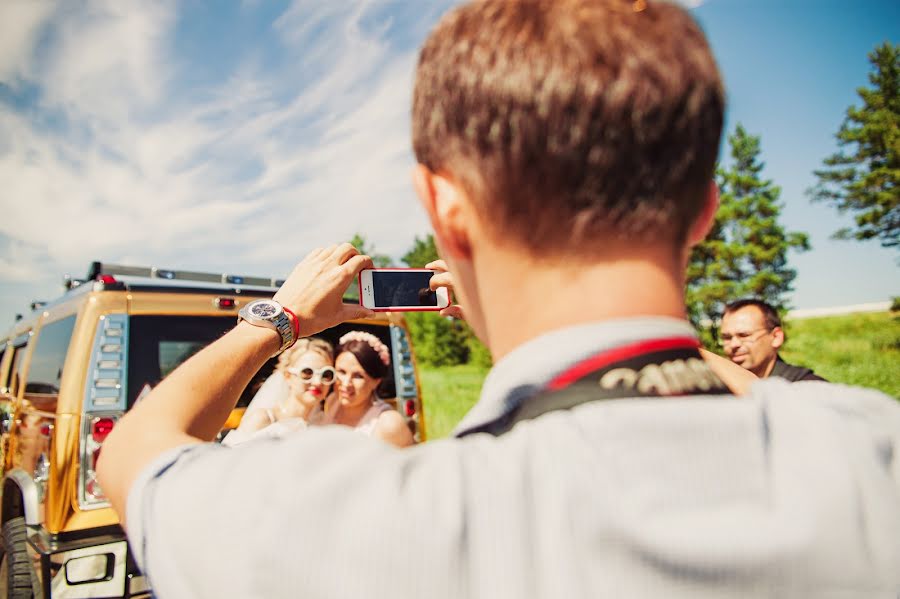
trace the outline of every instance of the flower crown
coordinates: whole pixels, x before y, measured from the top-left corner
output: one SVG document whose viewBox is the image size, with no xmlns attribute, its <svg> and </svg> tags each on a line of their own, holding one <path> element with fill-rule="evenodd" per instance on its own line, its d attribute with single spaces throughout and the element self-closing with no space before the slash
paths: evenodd
<svg viewBox="0 0 900 599">
<path fill-rule="evenodd" d="M 342 336 L 339 340 L 339 345 L 343 345 L 350 341 L 361 341 L 367 343 L 378 355 L 385 366 L 390 366 L 390 353 L 388 347 L 377 337 L 370 333 L 362 331 L 351 331 Z"/>
</svg>

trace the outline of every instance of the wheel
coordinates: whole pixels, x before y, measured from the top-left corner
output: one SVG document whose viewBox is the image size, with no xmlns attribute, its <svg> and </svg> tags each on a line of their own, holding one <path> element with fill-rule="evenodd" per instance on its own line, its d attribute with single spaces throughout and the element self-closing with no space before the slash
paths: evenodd
<svg viewBox="0 0 900 599">
<path fill-rule="evenodd" d="M 32 599 L 35 595 L 35 585 L 36 579 L 33 565 L 26 549 L 26 528 L 24 517 L 18 517 L 8 520 L 2 527 L 2 545 L 0 557 L 0 579 L 0 585 L 5 584 L 5 599 Z"/>
</svg>

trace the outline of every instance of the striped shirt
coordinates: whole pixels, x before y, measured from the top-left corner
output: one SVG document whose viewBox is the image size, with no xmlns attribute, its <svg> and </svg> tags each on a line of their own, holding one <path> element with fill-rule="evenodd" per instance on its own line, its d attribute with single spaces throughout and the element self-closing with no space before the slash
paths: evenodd
<svg viewBox="0 0 900 599">
<path fill-rule="evenodd" d="M 133 486 L 128 501 L 129 539 L 138 561 L 160 598 L 215 597 L 472 598 L 705 597 L 896 597 L 900 586 L 900 413 L 897 402 L 877 392 L 818 382 L 795 383 L 771 378 L 754 384 L 747 398 L 628 399 L 590 403 L 523 422 L 499 438 L 480 433 L 400 450 L 340 427 L 311 428 L 288 439 L 263 441 L 235 449 L 203 444 L 169 451 L 146 468 Z M 690 334 L 685 322 L 648 318 L 590 324 L 557 331 L 522 345 L 497 364 L 485 382 L 481 400 L 458 426 L 461 433 L 513 408 L 558 374 L 592 353 L 646 339 Z"/>
</svg>

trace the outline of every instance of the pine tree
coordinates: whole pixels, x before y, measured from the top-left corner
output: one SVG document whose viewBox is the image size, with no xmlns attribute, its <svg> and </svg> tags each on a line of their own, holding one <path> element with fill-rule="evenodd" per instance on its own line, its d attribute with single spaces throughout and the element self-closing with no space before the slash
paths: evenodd
<svg viewBox="0 0 900 599">
<path fill-rule="evenodd" d="M 731 161 L 728 169 L 717 168 L 716 177 L 720 192 L 720 207 L 708 238 L 693 250 L 687 273 L 687 306 L 692 320 L 700 329 L 707 342 L 711 341 L 725 304 L 741 297 L 757 297 L 780 307 L 784 305 L 784 296 L 790 289 L 797 272 L 788 266 L 787 255 L 790 249 L 809 250 L 807 234 L 785 231 L 778 221 L 783 204 L 780 200 L 781 189 L 771 181 L 760 178 L 765 165 L 760 160 L 760 137 L 749 135 L 739 123 L 733 134 L 728 137 Z"/>
<path fill-rule="evenodd" d="M 824 169 L 814 171 L 819 183 L 807 192 L 813 200 L 833 204 L 839 211 L 854 213 L 856 228 L 843 228 L 835 233 L 835 238 L 864 240 L 879 239 L 882 246 L 900 248 L 900 46 L 885 41 L 867 56 L 874 69 L 868 74 L 872 87 L 858 87 L 857 92 L 862 101 L 862 107 L 850 106 L 836 137 L 841 150 L 824 160 Z"/>
</svg>

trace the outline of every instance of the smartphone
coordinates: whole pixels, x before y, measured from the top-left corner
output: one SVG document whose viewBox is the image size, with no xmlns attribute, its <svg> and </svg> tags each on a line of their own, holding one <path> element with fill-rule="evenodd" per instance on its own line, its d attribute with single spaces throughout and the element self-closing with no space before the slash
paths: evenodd
<svg viewBox="0 0 900 599">
<path fill-rule="evenodd" d="M 363 269 L 359 275 L 359 301 L 362 306 L 377 311 L 437 311 L 449 306 L 449 293 L 447 288 L 440 288 L 433 292 L 429 287 L 429 282 L 435 271 L 424 269 L 398 268 Z"/>
</svg>

